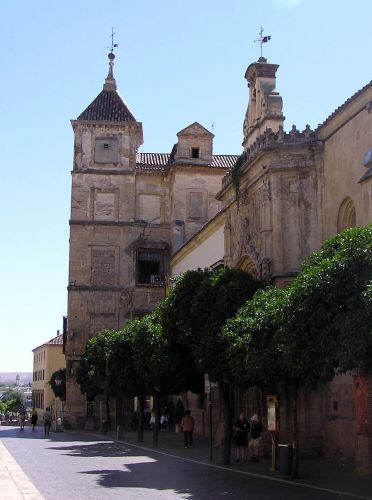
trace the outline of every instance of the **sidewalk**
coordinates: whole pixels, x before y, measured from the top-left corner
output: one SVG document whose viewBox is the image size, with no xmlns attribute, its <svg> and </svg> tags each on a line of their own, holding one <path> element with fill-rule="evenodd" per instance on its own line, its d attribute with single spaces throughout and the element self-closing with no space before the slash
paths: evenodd
<svg viewBox="0 0 372 500">
<path fill-rule="evenodd" d="M 218 467 L 223 467 L 249 476 L 253 475 L 291 483 L 300 483 L 316 489 L 337 491 L 346 495 L 355 495 L 356 497 L 372 499 L 372 476 L 357 476 L 354 471 L 354 466 L 349 463 L 334 462 L 320 457 L 314 458 L 302 458 L 300 464 L 300 480 L 293 480 L 290 476 L 282 475 L 276 471 L 270 471 L 271 459 L 261 459 L 259 463 L 237 463 L 233 461 L 231 466 L 222 466 L 222 449 L 213 447 L 213 464 Z M 133 431 L 124 431 L 124 438 L 119 441 L 116 440 L 116 433 L 110 432 L 102 437 L 144 448 L 153 451 L 184 459 L 210 465 L 210 452 L 208 439 L 198 436 L 194 436 L 194 447 L 186 449 L 183 446 L 183 433 L 159 432 L 159 444 L 157 448 L 153 447 L 153 437 L 151 431 L 145 431 L 143 444 L 137 441 L 137 433 Z M 232 460 L 235 460 L 235 449 L 232 449 Z"/>
<path fill-rule="evenodd" d="M 42 500 L 44 499 L 17 463 L 0 440 L 0 482 L 1 486 L 0 493 L 0 498 L 3 500 Z"/>
</svg>

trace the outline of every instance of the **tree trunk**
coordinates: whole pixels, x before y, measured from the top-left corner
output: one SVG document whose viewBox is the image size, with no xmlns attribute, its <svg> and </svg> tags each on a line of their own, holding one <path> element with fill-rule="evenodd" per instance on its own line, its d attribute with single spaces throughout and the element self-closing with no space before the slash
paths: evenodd
<svg viewBox="0 0 372 500">
<path fill-rule="evenodd" d="M 108 430 L 111 430 L 111 420 L 110 411 L 109 396 L 110 395 L 106 394 L 106 401 L 105 399 L 106 407 L 106 414 Z"/>
<path fill-rule="evenodd" d="M 144 412 L 145 400 L 145 396 L 140 396 L 142 397 L 138 397 L 139 403 L 140 415 L 139 413 L 138 432 L 138 442 L 143 442 L 143 437 L 144 433 L 143 429 L 144 423 Z"/>
<path fill-rule="evenodd" d="M 158 446 L 159 426 L 159 395 L 158 391 L 155 391 L 153 396 L 154 400 L 155 421 L 155 423 L 153 429 L 153 446 L 156 447 Z"/>
<path fill-rule="evenodd" d="M 231 393 L 230 386 L 227 384 L 220 384 L 220 393 L 222 405 L 223 415 L 223 464 L 228 466 L 231 462 L 231 431 L 232 427 L 231 422 L 231 407 L 230 409 Z"/>
<path fill-rule="evenodd" d="M 122 426 L 123 422 L 123 398 L 121 395 L 116 397 L 116 426 Z"/>
<path fill-rule="evenodd" d="M 299 477 L 299 449 L 298 426 L 298 414 L 297 410 L 298 394 L 298 390 L 297 381 L 295 381 L 294 385 L 293 408 L 293 455 L 292 478 L 297 480 Z"/>
</svg>

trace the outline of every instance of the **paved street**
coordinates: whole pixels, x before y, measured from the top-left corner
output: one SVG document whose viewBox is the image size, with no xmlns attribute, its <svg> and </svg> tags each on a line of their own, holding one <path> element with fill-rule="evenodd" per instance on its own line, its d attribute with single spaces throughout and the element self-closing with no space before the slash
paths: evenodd
<svg viewBox="0 0 372 500">
<path fill-rule="evenodd" d="M 68 432 L 51 434 L 50 438 L 44 438 L 41 427 L 34 433 L 28 426 L 22 434 L 18 428 L 0 427 L 0 438 L 2 442 L 43 497 L 47 500 L 132 498 L 145 499 L 174 499 L 178 498 L 191 499 L 312 499 L 323 500 L 364 498 L 368 496 L 341 494 L 322 488 L 314 488 L 292 483 L 278 477 L 267 478 L 247 471 L 208 465 L 186 455 L 187 449 L 181 457 L 172 456 L 168 452 L 145 449 L 86 434 Z M 11 496 L 5 497 L 0 494 L 0 498 L 11 500 Z M 13 498 L 28 498 L 26 493 L 24 496 Z"/>
</svg>

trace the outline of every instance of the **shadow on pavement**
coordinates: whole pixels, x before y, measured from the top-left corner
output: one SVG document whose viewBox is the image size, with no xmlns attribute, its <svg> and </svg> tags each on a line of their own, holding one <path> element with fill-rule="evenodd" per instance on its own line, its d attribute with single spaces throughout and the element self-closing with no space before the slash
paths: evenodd
<svg viewBox="0 0 372 500">
<path fill-rule="evenodd" d="M 50 431 L 49 437 L 44 436 L 44 429 L 42 426 L 38 426 L 36 430 L 32 431 L 32 427 L 25 427 L 25 431 L 20 431 L 20 427 L 2 426 L 0 428 L 0 439 L 6 438 L 29 439 L 38 439 L 49 440 L 55 442 L 69 442 L 73 441 L 86 442 L 92 442 L 93 440 L 91 435 L 79 434 L 81 433 L 58 432 Z M 111 439 L 103 440 L 101 442 L 107 442 Z"/>
<path fill-rule="evenodd" d="M 59 451 L 67 451 L 64 455 L 77 457 L 78 456 L 85 458 L 86 457 L 117 457 L 126 456 L 131 450 L 123 445 L 118 446 L 114 442 L 110 441 L 102 441 L 92 442 L 92 439 L 90 439 L 88 444 L 64 446 L 53 446 L 48 449 Z"/>
</svg>

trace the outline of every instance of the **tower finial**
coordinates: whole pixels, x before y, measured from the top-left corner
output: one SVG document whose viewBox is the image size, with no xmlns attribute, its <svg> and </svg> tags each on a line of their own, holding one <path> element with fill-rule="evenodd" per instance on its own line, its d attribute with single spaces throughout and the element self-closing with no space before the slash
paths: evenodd
<svg viewBox="0 0 372 500">
<path fill-rule="evenodd" d="M 110 36 L 111 40 L 111 46 L 109 47 L 110 51 L 108 55 L 109 63 L 109 68 L 108 75 L 103 86 L 104 91 L 105 90 L 112 91 L 116 91 L 117 90 L 116 83 L 115 79 L 113 75 L 113 69 L 115 56 L 114 51 L 115 48 L 118 47 L 118 43 L 114 43 L 114 36 L 116 33 L 115 34 L 114 29 L 112 26 L 112 31 Z"/>
<path fill-rule="evenodd" d="M 270 35 L 266 36 L 262 36 L 264 31 L 262 27 L 259 33 L 259 38 L 253 42 L 260 43 L 260 55 L 259 62 L 267 62 L 267 61 L 263 56 L 262 51 L 262 47 L 263 43 L 266 43 L 271 40 L 271 36 Z"/>
</svg>

